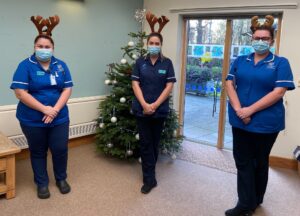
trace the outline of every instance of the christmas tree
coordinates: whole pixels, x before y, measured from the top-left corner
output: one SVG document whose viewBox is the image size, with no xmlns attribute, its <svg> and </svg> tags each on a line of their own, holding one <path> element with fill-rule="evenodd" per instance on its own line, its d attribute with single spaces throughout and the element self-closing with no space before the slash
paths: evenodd
<svg viewBox="0 0 300 216">
<path fill-rule="evenodd" d="M 101 101 L 99 107 L 101 113 L 98 119 L 98 124 L 96 138 L 97 149 L 105 154 L 120 158 L 130 158 L 139 156 L 139 136 L 137 130 L 136 120 L 131 109 L 131 105 L 134 95 L 131 85 L 131 75 L 136 59 L 147 54 L 147 51 L 144 47 L 144 42 L 147 37 L 146 33 L 142 30 L 145 14 L 145 10 L 136 10 L 135 17 L 141 26 L 141 30 L 137 33 L 128 33 L 131 39 L 126 46 L 122 47 L 123 52 L 123 57 L 119 63 L 113 63 L 108 65 L 108 71 L 106 73 L 107 78 L 104 83 L 111 86 L 111 94 Z M 166 120 L 160 143 L 160 148 L 162 153 L 171 155 L 173 159 L 177 158 L 175 153 L 179 151 L 182 140 L 182 136 L 176 134 L 180 127 L 177 114 L 173 108 L 172 101 L 170 104 L 170 111 Z"/>
</svg>

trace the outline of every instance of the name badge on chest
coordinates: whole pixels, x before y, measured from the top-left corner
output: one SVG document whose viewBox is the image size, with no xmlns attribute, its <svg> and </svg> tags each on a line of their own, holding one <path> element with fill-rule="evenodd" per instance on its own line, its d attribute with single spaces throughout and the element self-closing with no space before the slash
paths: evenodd
<svg viewBox="0 0 300 216">
<path fill-rule="evenodd" d="M 55 75 L 51 74 L 50 77 L 50 81 L 51 85 L 57 85 L 56 78 L 55 80 Z"/>
</svg>

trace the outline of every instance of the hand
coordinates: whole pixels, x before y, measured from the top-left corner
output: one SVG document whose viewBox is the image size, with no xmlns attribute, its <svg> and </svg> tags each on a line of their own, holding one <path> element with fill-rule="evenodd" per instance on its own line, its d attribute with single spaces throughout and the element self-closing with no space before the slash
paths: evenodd
<svg viewBox="0 0 300 216">
<path fill-rule="evenodd" d="M 246 125 L 250 123 L 251 119 L 249 116 L 248 118 L 245 118 L 241 120 L 245 123 L 243 124 L 247 124 Z"/>
<path fill-rule="evenodd" d="M 45 115 L 45 116 L 49 116 L 54 119 L 57 115 L 58 114 L 58 110 L 50 106 L 45 106 L 43 112 Z"/>
<path fill-rule="evenodd" d="M 144 110 L 143 111 L 144 114 L 149 115 L 153 114 L 155 111 L 156 110 L 153 110 L 150 104 L 146 103 L 143 107 Z"/>
<path fill-rule="evenodd" d="M 50 116 L 45 115 L 42 120 L 45 124 L 48 124 L 52 122 L 54 118 L 53 118 Z"/>
<path fill-rule="evenodd" d="M 156 102 L 153 103 L 149 105 L 151 106 L 151 107 L 154 112 L 156 111 L 156 110 L 159 106 L 159 104 L 158 106 Z"/>
<path fill-rule="evenodd" d="M 244 119 L 249 117 L 254 113 L 252 109 L 249 107 L 244 107 L 242 108 L 237 110 L 236 113 L 239 118 Z"/>
</svg>

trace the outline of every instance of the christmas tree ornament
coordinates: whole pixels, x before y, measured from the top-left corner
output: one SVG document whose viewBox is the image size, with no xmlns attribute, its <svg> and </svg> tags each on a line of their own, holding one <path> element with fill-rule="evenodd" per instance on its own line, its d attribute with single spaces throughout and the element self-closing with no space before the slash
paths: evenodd
<svg viewBox="0 0 300 216">
<path fill-rule="evenodd" d="M 121 63 L 124 64 L 128 63 L 127 62 L 127 61 L 124 57 L 122 60 L 121 58 Z"/>
<path fill-rule="evenodd" d="M 113 144 L 112 143 L 108 143 L 107 146 L 108 148 L 112 148 L 113 146 Z"/>
<path fill-rule="evenodd" d="M 105 126 L 103 122 L 99 124 L 100 129 L 101 128 L 105 128 L 103 127 Z"/>
<path fill-rule="evenodd" d="M 133 151 L 130 149 L 129 148 L 126 152 L 127 157 L 128 156 L 132 156 L 133 155 Z"/>
<path fill-rule="evenodd" d="M 136 140 L 139 140 L 140 136 L 139 138 L 139 134 L 136 134 L 135 136 Z"/>
<path fill-rule="evenodd" d="M 135 54 L 133 54 L 132 57 L 133 59 L 137 59 L 139 57 Z"/>
<path fill-rule="evenodd" d="M 106 81 L 105 79 L 105 84 L 107 85 L 111 84 L 111 80 L 107 79 Z"/>
<path fill-rule="evenodd" d="M 117 119 L 114 115 L 111 119 L 112 124 L 113 123 L 117 122 Z"/>
<path fill-rule="evenodd" d="M 125 103 L 126 102 L 126 98 L 125 97 L 121 97 L 120 100 L 121 103 Z"/>
<path fill-rule="evenodd" d="M 116 79 L 115 78 L 112 82 L 113 85 L 114 83 L 114 85 L 118 83 Z"/>
<path fill-rule="evenodd" d="M 175 153 L 170 157 L 174 160 L 176 160 L 176 158 L 177 158 Z"/>
<path fill-rule="evenodd" d="M 134 46 L 134 42 L 133 41 L 129 41 L 128 44 L 128 46 L 133 47 Z"/>
<path fill-rule="evenodd" d="M 138 159 L 139 164 L 140 163 L 142 163 L 142 160 L 140 156 Z"/>
<path fill-rule="evenodd" d="M 145 20 L 144 19 L 146 13 L 146 9 L 138 9 L 135 11 L 135 15 L 134 16 L 136 20 L 137 21 L 141 23 Z"/>
<path fill-rule="evenodd" d="M 177 130 L 174 130 L 173 133 L 173 137 L 176 137 L 177 135 Z"/>
</svg>

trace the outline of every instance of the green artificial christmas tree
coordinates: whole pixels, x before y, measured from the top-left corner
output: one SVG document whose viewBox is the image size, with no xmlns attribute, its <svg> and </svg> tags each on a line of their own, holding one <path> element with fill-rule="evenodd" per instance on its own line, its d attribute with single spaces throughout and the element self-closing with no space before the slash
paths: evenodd
<svg viewBox="0 0 300 216">
<path fill-rule="evenodd" d="M 121 48 L 124 52 L 123 57 L 119 63 L 113 63 L 108 65 L 107 78 L 104 83 L 111 86 L 111 94 L 104 99 L 99 105 L 100 113 L 98 120 L 98 124 L 96 138 L 97 149 L 105 154 L 120 158 L 126 158 L 139 157 L 139 136 L 137 130 L 136 119 L 132 112 L 131 107 L 134 95 L 131 85 L 131 74 L 133 70 L 136 59 L 147 54 L 147 50 L 144 47 L 144 42 L 147 37 L 146 33 L 142 31 L 145 14 L 145 10 L 137 10 L 135 16 L 136 20 L 141 24 L 141 30 L 137 33 L 129 33 L 129 35 L 132 39 L 127 45 Z M 161 144 L 160 148 L 162 153 L 170 154 L 174 160 L 176 156 L 175 153 L 179 151 L 182 140 L 182 136 L 176 134 L 180 126 L 178 123 L 178 117 L 170 102 L 170 111 L 166 120 L 160 143 Z"/>
</svg>

